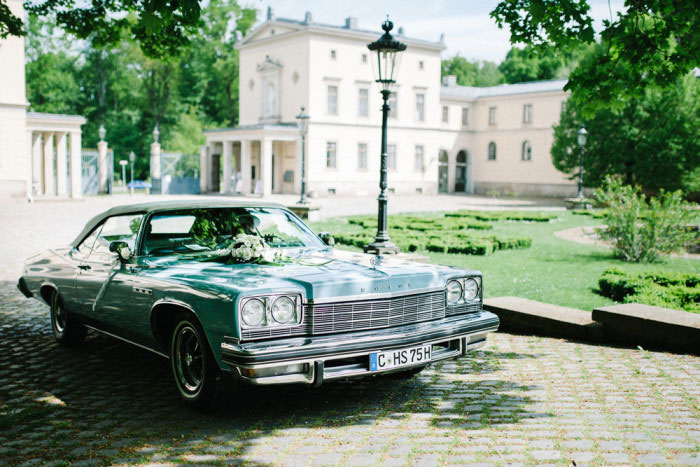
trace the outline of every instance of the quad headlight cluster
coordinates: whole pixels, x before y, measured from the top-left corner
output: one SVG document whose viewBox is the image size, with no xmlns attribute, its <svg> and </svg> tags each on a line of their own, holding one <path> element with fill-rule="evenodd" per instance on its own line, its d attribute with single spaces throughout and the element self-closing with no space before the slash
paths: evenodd
<svg viewBox="0 0 700 467">
<path fill-rule="evenodd" d="M 239 314 L 241 327 L 246 329 L 253 328 L 273 326 L 286 326 L 299 324 L 302 320 L 301 299 L 301 295 L 271 295 L 265 296 L 247 297 L 241 300 L 239 308 Z"/>
<path fill-rule="evenodd" d="M 446 286 L 447 294 L 447 301 L 448 305 L 455 305 L 476 300 L 480 298 L 481 281 L 481 277 L 464 277 L 466 278 L 453 279 L 448 281 Z"/>
</svg>

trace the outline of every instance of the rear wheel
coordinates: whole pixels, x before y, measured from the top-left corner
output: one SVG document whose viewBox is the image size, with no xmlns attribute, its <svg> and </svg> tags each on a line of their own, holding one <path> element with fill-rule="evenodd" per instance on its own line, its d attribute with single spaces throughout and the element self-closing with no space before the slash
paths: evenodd
<svg viewBox="0 0 700 467">
<path fill-rule="evenodd" d="M 51 323 L 54 336 L 59 343 L 68 346 L 75 346 L 79 345 L 84 341 L 87 331 L 86 327 L 80 323 L 71 316 L 65 306 L 58 292 L 54 290 L 51 295 L 50 306 Z"/>
<path fill-rule="evenodd" d="M 182 313 L 176 318 L 170 340 L 170 361 L 171 371 L 178 394 L 188 404 L 199 409 L 213 408 L 220 403 L 233 387 L 234 382 L 230 376 L 221 372 L 212 354 L 202 328 L 190 313 Z"/>
</svg>

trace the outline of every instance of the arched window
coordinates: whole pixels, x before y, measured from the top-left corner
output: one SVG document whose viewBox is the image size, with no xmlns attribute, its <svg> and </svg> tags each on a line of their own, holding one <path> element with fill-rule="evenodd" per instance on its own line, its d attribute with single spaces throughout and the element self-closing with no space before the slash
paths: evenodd
<svg viewBox="0 0 700 467">
<path fill-rule="evenodd" d="M 466 151 L 462 150 L 457 154 L 456 162 L 460 164 L 466 164 L 467 160 L 467 156 Z"/>
<path fill-rule="evenodd" d="M 488 145 L 488 160 L 496 160 L 496 143 L 491 141 Z"/>
<path fill-rule="evenodd" d="M 530 142 L 527 140 L 525 140 L 522 145 L 522 152 L 521 157 L 523 161 L 528 161 L 532 159 L 532 150 Z"/>
<path fill-rule="evenodd" d="M 442 163 L 448 163 L 448 155 L 447 151 L 443 150 L 442 149 L 439 153 L 439 162 Z"/>
</svg>

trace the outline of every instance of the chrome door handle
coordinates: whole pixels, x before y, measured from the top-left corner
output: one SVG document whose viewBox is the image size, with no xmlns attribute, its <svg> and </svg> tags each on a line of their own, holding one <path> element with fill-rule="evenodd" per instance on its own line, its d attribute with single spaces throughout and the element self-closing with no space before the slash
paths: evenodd
<svg viewBox="0 0 700 467">
<path fill-rule="evenodd" d="M 91 268 L 91 266 L 89 265 L 79 265 L 78 268 L 82 270 L 90 270 Z"/>
</svg>

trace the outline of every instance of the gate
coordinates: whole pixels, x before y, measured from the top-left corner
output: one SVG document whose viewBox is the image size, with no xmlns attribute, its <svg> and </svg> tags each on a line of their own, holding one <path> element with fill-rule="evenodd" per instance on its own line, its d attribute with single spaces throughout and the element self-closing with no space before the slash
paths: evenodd
<svg viewBox="0 0 700 467">
<path fill-rule="evenodd" d="M 166 194 L 199 194 L 201 190 L 200 183 L 200 155 L 185 155 L 178 153 L 161 153 L 160 159 L 161 163 L 161 193 Z"/>
<path fill-rule="evenodd" d="M 98 155 L 98 151 L 93 149 L 82 149 L 81 160 L 81 170 L 82 192 L 85 195 L 95 195 L 99 193 Z M 113 150 L 107 150 L 107 183 L 106 190 L 108 194 L 112 194 L 113 176 L 113 159 L 114 157 Z"/>
</svg>

